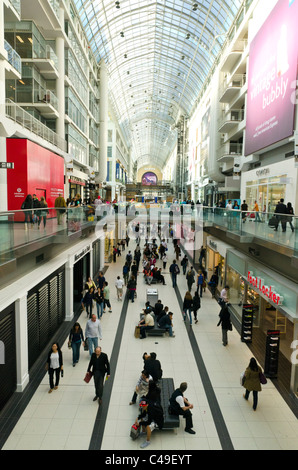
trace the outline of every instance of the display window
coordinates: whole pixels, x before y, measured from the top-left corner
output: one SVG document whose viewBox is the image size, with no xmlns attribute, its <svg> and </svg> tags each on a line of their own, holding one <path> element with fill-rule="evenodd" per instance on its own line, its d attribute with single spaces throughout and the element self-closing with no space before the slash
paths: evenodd
<svg viewBox="0 0 298 470">
<path fill-rule="evenodd" d="M 247 182 L 246 189 L 246 195 L 245 199 L 249 210 L 253 210 L 256 200 L 258 203 L 260 213 L 261 212 L 274 212 L 277 205 L 281 198 L 285 198 L 286 190 L 286 185 L 280 182 L 282 178 L 286 178 L 288 175 L 280 175 L 282 176 L 268 178 Z"/>
</svg>

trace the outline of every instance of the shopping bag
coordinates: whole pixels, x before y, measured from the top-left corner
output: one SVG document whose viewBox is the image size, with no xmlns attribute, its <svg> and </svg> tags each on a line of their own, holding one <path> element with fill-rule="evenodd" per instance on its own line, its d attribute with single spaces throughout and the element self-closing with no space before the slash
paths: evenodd
<svg viewBox="0 0 298 470">
<path fill-rule="evenodd" d="M 84 378 L 84 381 L 87 383 L 89 383 L 91 379 L 93 374 L 91 373 L 93 372 L 87 372 Z"/>
<path fill-rule="evenodd" d="M 130 437 L 134 440 L 135 440 L 139 437 L 140 433 L 140 426 L 135 424 L 133 424 L 131 428 L 130 435 Z"/>
<path fill-rule="evenodd" d="M 137 326 L 136 325 L 134 334 L 135 338 L 140 338 L 140 328 L 141 327 Z"/>
<path fill-rule="evenodd" d="M 274 216 L 270 218 L 268 224 L 271 227 L 276 227 L 278 222 L 276 217 Z"/>
<path fill-rule="evenodd" d="M 267 384 L 267 380 L 264 374 L 262 373 L 259 374 L 260 379 L 260 383 L 264 385 Z"/>
</svg>

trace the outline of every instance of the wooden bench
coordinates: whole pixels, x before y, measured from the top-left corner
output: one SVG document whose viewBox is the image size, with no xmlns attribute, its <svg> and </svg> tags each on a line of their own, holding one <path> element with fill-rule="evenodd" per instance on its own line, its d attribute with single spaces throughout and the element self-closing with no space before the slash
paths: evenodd
<svg viewBox="0 0 298 470">
<path fill-rule="evenodd" d="M 161 406 L 163 407 L 164 415 L 164 424 L 163 429 L 174 429 L 177 433 L 177 429 L 180 425 L 180 420 L 178 415 L 169 414 L 169 401 L 174 391 L 175 391 L 174 386 L 174 382 L 172 378 L 163 378 L 159 380 L 158 385 L 161 391 Z"/>
</svg>

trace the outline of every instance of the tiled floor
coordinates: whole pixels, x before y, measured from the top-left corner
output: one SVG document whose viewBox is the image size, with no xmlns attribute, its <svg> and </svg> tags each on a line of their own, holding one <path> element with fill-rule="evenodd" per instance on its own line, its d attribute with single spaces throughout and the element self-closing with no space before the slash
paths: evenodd
<svg viewBox="0 0 298 470">
<path fill-rule="evenodd" d="M 222 448 L 207 397 L 189 340 L 187 328 L 183 322 L 177 297 L 170 281 L 170 275 L 165 272 L 167 286 L 158 285 L 159 298 L 167 305 L 174 314 L 175 338 L 163 337 L 151 337 L 141 340 L 134 338 L 134 329 L 146 299 L 146 286 L 140 273 L 138 280 L 137 298 L 134 304 L 129 303 L 118 359 L 101 448 L 103 450 L 138 450 L 143 438 L 133 441 L 129 438 L 130 428 L 138 413 L 137 405 L 128 406 L 143 364 L 142 357 L 144 352 L 155 352 L 162 365 L 163 377 L 173 377 L 176 388 L 183 380 L 188 382 L 187 398 L 193 405 L 193 419 L 196 435 L 185 434 L 183 418 L 177 434 L 172 431 L 154 431 L 148 450 L 218 450 Z M 239 380 L 240 374 L 248 364 L 251 353 L 234 328 L 229 334 L 229 344 L 224 348 L 221 342 L 221 328 L 217 327 L 219 307 L 207 291 L 203 294 L 202 305 L 198 316 L 199 322 L 192 327 L 233 446 L 237 450 L 298 450 L 298 421 L 269 379 L 259 396 L 259 403 L 256 413 L 252 409 L 252 401 L 245 402 Z M 72 354 L 65 342 L 63 346 L 65 372 L 58 390 L 48 395 L 48 376 L 46 375 L 4 446 L 3 450 L 19 449 L 88 450 L 99 405 L 92 401 L 94 394 L 93 382 L 87 385 L 83 380 L 89 361 L 89 354 L 81 349 L 81 359 L 76 367 L 72 368 Z M 106 276 L 111 286 L 112 313 L 106 313 L 102 319 L 103 339 L 101 343 L 104 352 L 111 356 L 122 307 L 122 303 L 117 301 L 114 283 L 117 275 L 122 272 L 123 256 L 107 270 Z M 185 279 L 181 273 L 178 277 L 178 286 L 183 299 L 187 286 Z M 84 312 L 79 321 L 83 327 L 87 321 Z M 170 243 L 169 247 L 170 261 L 174 249 Z M 130 243 L 129 249 L 134 250 L 134 242 Z"/>
</svg>

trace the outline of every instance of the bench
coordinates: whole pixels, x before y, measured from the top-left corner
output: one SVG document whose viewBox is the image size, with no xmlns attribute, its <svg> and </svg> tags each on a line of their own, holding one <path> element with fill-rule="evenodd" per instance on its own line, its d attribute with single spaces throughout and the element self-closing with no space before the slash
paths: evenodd
<svg viewBox="0 0 298 470">
<path fill-rule="evenodd" d="M 154 319 L 154 326 L 152 329 L 146 330 L 146 335 L 149 336 L 163 336 L 167 331 L 166 329 L 162 328 L 159 327 L 156 320 L 154 312 L 150 312 L 150 313 Z M 143 314 L 141 312 L 140 316 L 140 320 L 144 319 L 143 318 Z"/>
<path fill-rule="evenodd" d="M 161 406 L 163 407 L 164 415 L 164 422 L 163 429 L 174 429 L 177 433 L 177 429 L 180 425 L 180 419 L 178 415 L 169 414 L 169 401 L 174 391 L 174 382 L 172 378 L 163 378 L 159 380 L 158 385 L 161 391 Z"/>
</svg>

